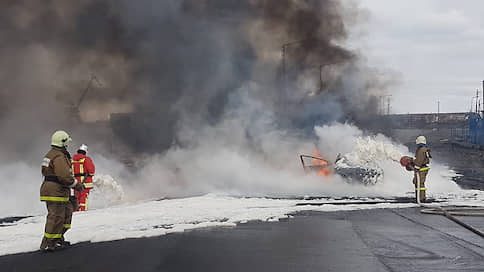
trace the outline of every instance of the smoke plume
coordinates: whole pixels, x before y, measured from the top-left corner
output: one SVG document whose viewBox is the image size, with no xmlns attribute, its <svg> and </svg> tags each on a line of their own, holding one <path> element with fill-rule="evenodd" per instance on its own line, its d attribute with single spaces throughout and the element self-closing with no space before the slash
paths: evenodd
<svg viewBox="0 0 484 272">
<path fill-rule="evenodd" d="M 0 125 L 6 144 L 0 144 L 4 155 L 13 156 L 40 151 L 54 130 L 64 128 L 80 139 L 91 142 L 102 142 L 105 150 L 113 138 L 137 151 L 156 153 L 164 150 L 177 141 L 177 132 L 181 126 L 216 124 L 229 108 L 228 97 L 244 86 L 251 86 L 250 95 L 263 103 L 267 110 L 276 113 L 275 123 L 290 128 L 310 128 L 315 124 L 337 120 L 366 121 L 374 111 L 374 95 L 384 89 L 386 82 L 377 78 L 373 72 L 362 65 L 357 54 L 344 48 L 349 28 L 356 21 L 345 14 L 357 14 L 353 5 L 344 6 L 340 1 L 282 0 L 195 0 L 175 1 L 171 0 L 113 1 L 88 0 L 76 1 L 49 0 L 40 2 L 11 0 L 0 3 L 2 17 L 0 56 L 3 61 L 0 67 L 1 86 Z M 93 129 L 80 124 L 79 117 L 84 121 L 111 120 L 106 126 L 114 132 L 109 138 L 100 122 Z M 92 81 L 83 100 L 79 100 L 93 74 L 101 83 Z M 37 132 L 34 140 L 29 133 L 18 133 L 29 127 Z"/>
<path fill-rule="evenodd" d="M 151 193 L 178 196 L 221 190 L 249 193 L 254 184 L 259 192 L 272 192 L 283 181 L 295 180 L 301 173 L 299 163 L 292 161 L 299 153 L 310 152 L 320 144 L 313 127 L 335 122 L 352 123 L 364 129 L 372 127 L 378 108 L 378 97 L 393 81 L 380 72 L 367 66 L 362 56 L 346 47 L 351 27 L 362 22 L 358 16 L 358 6 L 351 1 L 321 0 L 83 0 L 76 1 L 50 0 L 41 1 L 7 0 L 0 3 L 0 136 L 0 161 L 8 165 L 20 161 L 19 165 L 37 168 L 43 154 L 49 149 L 49 137 L 57 128 L 68 131 L 74 140 L 72 151 L 81 143 L 86 143 L 108 174 L 118 173 L 122 182 L 132 185 L 144 183 Z M 286 191 L 307 192 L 315 187 L 311 178 L 297 186 L 287 186 Z M 113 158 L 133 168 L 118 170 L 120 163 L 108 163 Z M 321 150 L 333 158 L 338 149 Z M 241 175 L 252 170 L 260 177 Z M 1 169 L 15 169 L 10 165 Z"/>
</svg>

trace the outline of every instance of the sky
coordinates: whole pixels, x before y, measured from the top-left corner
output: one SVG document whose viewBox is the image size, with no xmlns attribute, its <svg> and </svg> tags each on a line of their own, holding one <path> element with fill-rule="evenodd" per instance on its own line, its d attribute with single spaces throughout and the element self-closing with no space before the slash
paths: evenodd
<svg viewBox="0 0 484 272">
<path fill-rule="evenodd" d="M 356 28 L 350 42 L 362 51 L 370 66 L 385 70 L 397 77 L 397 84 L 387 91 L 391 94 L 391 113 L 420 113 L 437 112 L 440 100 L 440 112 L 461 112 L 470 111 L 471 101 L 479 88 L 482 98 L 482 80 L 484 80 L 484 61 L 483 57 L 484 39 L 484 2 L 476 0 L 459 1 L 443 0 L 421 0 L 399 1 L 377 0 L 359 0 L 359 6 L 364 10 L 365 24 Z"/>
</svg>

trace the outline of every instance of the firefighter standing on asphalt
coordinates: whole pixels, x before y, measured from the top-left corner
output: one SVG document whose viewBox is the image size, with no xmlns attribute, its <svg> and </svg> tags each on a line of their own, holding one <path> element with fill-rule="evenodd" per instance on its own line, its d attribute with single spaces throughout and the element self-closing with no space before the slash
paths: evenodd
<svg viewBox="0 0 484 272">
<path fill-rule="evenodd" d="M 418 136 L 416 139 L 417 149 L 415 154 L 414 165 L 415 172 L 413 182 L 415 186 L 416 194 L 416 198 L 418 197 L 418 193 L 420 193 L 420 202 L 426 202 L 426 189 L 425 185 L 426 177 L 430 168 L 428 165 L 432 157 L 430 153 L 430 149 L 427 147 L 426 140 L 425 136 Z"/>
<path fill-rule="evenodd" d="M 79 148 L 76 155 L 75 154 L 72 160 L 72 166 L 75 179 L 76 178 L 77 182 L 82 184 L 85 186 L 85 190 L 81 191 L 75 191 L 75 195 L 79 203 L 79 208 L 75 211 L 86 211 L 88 208 L 88 198 L 90 190 L 93 188 L 93 180 L 92 178 L 95 172 L 95 166 L 91 158 L 87 156 L 88 149 L 87 145 L 83 144 Z"/>
<path fill-rule="evenodd" d="M 44 250 L 53 250 L 70 244 L 64 240 L 64 234 L 70 227 L 72 215 L 72 205 L 69 199 L 72 187 L 81 192 L 85 187 L 77 181 L 72 175 L 71 158 L 69 153 L 66 148 L 72 140 L 70 136 L 64 131 L 59 130 L 52 135 L 51 143 L 52 149 L 43 157 L 41 169 L 44 180 L 40 189 L 40 199 L 46 203 L 48 212 L 45 227 L 44 236 L 40 248 Z"/>
</svg>

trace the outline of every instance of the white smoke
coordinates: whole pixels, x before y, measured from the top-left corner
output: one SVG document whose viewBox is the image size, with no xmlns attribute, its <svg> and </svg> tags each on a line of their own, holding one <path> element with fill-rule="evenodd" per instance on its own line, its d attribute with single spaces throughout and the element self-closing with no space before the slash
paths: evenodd
<svg viewBox="0 0 484 272">
<path fill-rule="evenodd" d="M 282 129 L 276 125 L 273 112 L 264 108 L 263 104 L 251 99 L 250 92 L 246 89 L 238 92 L 236 97 L 232 97 L 233 110 L 227 112 L 216 125 L 193 125 L 181 127 L 179 134 L 180 143 L 163 153 L 151 157 L 141 162 L 144 166 L 140 171 L 129 170 L 121 163 L 95 153 L 92 156 L 98 172 L 97 185 L 92 192 L 92 207 L 99 208 L 117 204 L 121 201 L 130 201 L 157 198 L 166 198 L 200 195 L 210 193 L 247 197 L 357 196 L 412 196 L 414 191 L 412 182 L 413 174 L 401 167 L 398 161 L 402 155 L 412 155 L 407 148 L 382 135 L 367 134 L 351 124 L 336 123 L 315 127 L 311 137 L 306 136 L 302 133 Z M 0 217 L 4 216 L 45 212 L 44 205 L 39 202 L 39 190 L 41 183 L 40 166 L 21 163 L 0 166 L 0 174 L 9 179 L 10 185 L 3 188 L 0 200 Z M 299 158 L 300 153 L 310 155 L 316 147 L 320 155 L 332 163 L 340 152 L 352 165 L 373 167 L 377 166 L 383 170 L 384 174 L 382 181 L 373 186 L 347 183 L 341 176 L 320 177 L 315 173 L 304 171 Z M 445 166 L 432 162 L 427 184 L 429 195 L 446 195 L 450 193 L 460 194 L 462 190 L 451 180 L 453 173 Z"/>
<path fill-rule="evenodd" d="M 0 191 L 0 217 L 13 216 L 18 216 L 36 214 L 41 212 L 45 209 L 45 205 L 40 202 L 40 195 L 39 190 L 42 183 L 42 176 L 40 170 L 40 157 L 38 167 L 35 168 L 23 162 L 16 162 L 0 165 L 0 175 L 4 177 L 4 182 L 2 184 L 2 188 Z"/>
<path fill-rule="evenodd" d="M 261 103 L 251 100 L 249 91 L 240 90 L 236 100 L 241 104 L 234 110 L 229 112 L 218 125 L 201 127 L 183 127 L 181 131 L 182 147 L 176 146 L 161 154 L 150 159 L 142 171 L 140 179 L 142 185 L 132 190 L 139 197 L 178 197 L 214 193 L 251 197 L 256 196 L 282 197 L 321 196 L 405 196 L 413 192 L 412 174 L 399 165 L 400 156 L 411 155 L 408 148 L 382 135 L 368 135 L 353 125 L 337 123 L 314 127 L 315 138 L 304 137 L 292 131 L 286 131 L 277 127 L 272 118 L 272 112 L 265 110 Z M 347 184 L 341 176 L 321 177 L 313 173 L 305 173 L 298 158 L 300 154 L 311 155 L 315 147 L 319 150 L 319 154 L 332 163 L 339 153 L 344 154 L 353 165 L 364 167 L 379 166 L 385 174 L 382 182 L 374 186 Z M 458 186 L 452 181 L 448 169 L 441 165 L 433 165 L 429 177 L 429 193 L 459 190 Z"/>
<path fill-rule="evenodd" d="M 21 162 L 15 162 L 0 165 L 0 175 L 5 177 L 3 186 L 0 192 L 0 217 L 34 215 L 46 212 L 45 205 L 40 199 L 40 187 L 43 181 L 40 163 L 42 158 L 40 154 L 38 165 Z M 112 177 L 108 175 L 96 175 L 97 185 L 91 193 L 90 200 L 94 200 L 91 207 L 103 207 L 113 205 L 118 203 L 124 198 L 124 193 L 120 184 L 127 184 L 131 177 L 126 169 L 124 165 L 112 159 L 108 159 L 100 155 L 94 155 L 93 160 L 99 172 L 109 172 Z"/>
<path fill-rule="evenodd" d="M 314 128 L 316 137 L 313 141 L 278 129 L 273 126 L 263 126 L 258 134 L 252 135 L 258 140 L 256 148 L 246 138 L 245 119 L 232 118 L 215 127 L 209 127 L 202 129 L 186 148 L 174 147 L 164 153 L 150 158 L 145 167 L 135 176 L 120 163 L 100 156 L 93 157 L 98 173 L 108 173 L 109 175 L 98 174 L 95 187 L 91 194 L 91 208 L 101 208 L 117 204 L 123 201 L 128 201 L 168 197 L 179 197 L 212 193 L 248 197 L 352 196 L 413 196 L 412 172 L 405 171 L 395 159 L 403 155 L 411 155 L 407 148 L 382 135 L 366 135 L 353 125 L 336 123 Z M 0 167 L 0 174 L 8 176 L 11 183 L 2 190 L 0 201 L 0 217 L 37 214 L 45 212 L 44 206 L 39 200 L 39 190 L 41 183 L 40 167 L 30 166 L 24 163 L 16 163 Z M 384 170 L 384 180 L 373 186 L 346 183 L 340 176 L 324 177 L 304 171 L 299 160 L 298 154 L 311 154 L 315 147 L 318 147 L 322 156 L 332 162 L 334 154 L 343 153 L 355 164 L 364 165 L 370 163 L 376 164 Z M 451 194 L 461 195 L 462 191 L 450 178 L 455 174 L 445 166 L 432 162 L 427 184 L 429 195 L 444 196 Z M 260 125 L 254 120 L 256 126 Z"/>
</svg>

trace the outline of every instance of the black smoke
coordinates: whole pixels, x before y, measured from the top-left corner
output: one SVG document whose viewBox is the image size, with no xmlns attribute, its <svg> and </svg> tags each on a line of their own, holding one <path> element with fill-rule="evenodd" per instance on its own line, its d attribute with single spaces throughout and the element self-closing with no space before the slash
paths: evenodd
<svg viewBox="0 0 484 272">
<path fill-rule="evenodd" d="M 357 54 L 345 48 L 344 44 L 354 18 L 348 19 L 347 14 L 353 14 L 354 6 L 345 6 L 338 0 L 188 0 L 85 0 L 75 1 L 53 0 L 38 1 L 20 0 L 8 0 L 0 2 L 0 121 L 1 135 L 4 142 L 0 146 L 2 154 L 27 154 L 33 150 L 43 150 L 51 132 L 62 127 L 90 142 L 101 142 L 107 145 L 114 140 L 122 142 L 136 151 L 159 152 L 176 142 L 177 129 L 185 124 L 202 125 L 215 125 L 230 107 L 229 97 L 249 83 L 259 86 L 250 93 L 255 100 L 261 101 L 274 114 L 278 125 L 289 128 L 309 128 L 318 123 L 347 120 L 362 125 L 371 124 L 377 110 L 375 97 L 385 86 L 370 69 L 365 68 Z M 112 115 L 109 125 L 113 132 L 110 138 L 95 125 L 88 126 L 78 119 L 78 111 L 85 112 L 94 109 L 101 111 L 114 104 L 112 112 L 116 112 L 118 107 L 130 108 L 125 113 Z M 93 74 L 102 82 L 101 86 L 93 84 L 83 102 L 79 101 L 82 91 Z M 284 46 L 284 61 L 281 56 Z"/>
</svg>

